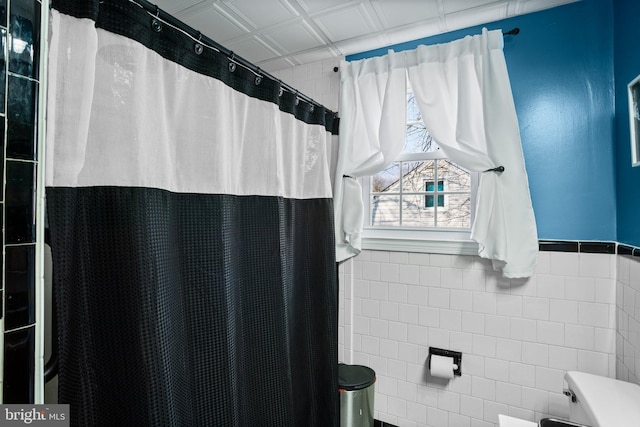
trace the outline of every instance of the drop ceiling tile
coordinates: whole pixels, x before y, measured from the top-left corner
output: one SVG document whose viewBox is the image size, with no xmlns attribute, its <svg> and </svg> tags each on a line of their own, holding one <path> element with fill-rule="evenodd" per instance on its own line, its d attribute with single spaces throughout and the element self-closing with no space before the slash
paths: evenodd
<svg viewBox="0 0 640 427">
<path fill-rule="evenodd" d="M 339 50 L 342 55 L 348 55 L 368 51 L 391 45 L 388 38 L 385 34 L 378 34 L 372 37 L 365 37 L 341 41 L 334 44 L 337 49 Z"/>
<path fill-rule="evenodd" d="M 230 9 L 253 25 L 257 29 L 265 28 L 288 20 L 298 16 L 294 9 L 284 0 L 259 1 L 253 0 L 225 0 L 220 4 Z"/>
<path fill-rule="evenodd" d="M 170 14 L 175 14 L 186 9 L 195 5 L 203 2 L 203 0 L 155 0 L 154 3 L 161 9 Z"/>
<path fill-rule="evenodd" d="M 256 63 L 257 66 L 269 73 L 273 73 L 277 71 L 283 72 L 282 71 L 290 68 L 298 64 L 287 58 L 276 58 L 278 59 L 263 61 Z M 274 75 L 276 78 L 283 79 L 281 75 L 275 74 Z"/>
<path fill-rule="evenodd" d="M 447 31 L 455 30 L 474 26 L 503 19 L 507 16 L 507 10 L 508 8 L 506 3 L 503 3 L 490 6 L 479 7 L 472 10 L 467 10 L 446 15 L 446 27 Z"/>
<path fill-rule="evenodd" d="M 159 7 L 211 38 L 267 70 L 275 70 L 315 61 L 341 54 L 351 54 L 418 39 L 449 31 L 571 3 L 578 0 L 155 0 Z"/>
<path fill-rule="evenodd" d="M 292 56 L 296 61 L 302 64 L 306 64 L 323 60 L 334 57 L 336 56 L 336 52 L 332 49 L 323 47 L 323 48 L 314 49 L 310 51 L 300 54 Z"/>
<path fill-rule="evenodd" d="M 443 1 L 444 13 L 447 14 L 458 12 L 464 10 L 472 9 L 481 6 L 487 5 L 493 3 L 509 3 L 505 1 L 496 2 L 495 0 L 447 0 Z"/>
<path fill-rule="evenodd" d="M 314 48 L 324 44 L 322 40 L 305 21 L 300 20 L 263 32 L 264 36 L 283 48 L 285 55 Z"/>
<path fill-rule="evenodd" d="M 399 0 L 395 1 L 379 0 L 372 0 L 372 4 L 385 28 L 388 29 L 413 23 L 424 20 L 429 20 L 439 17 L 439 12 L 436 0 Z"/>
<path fill-rule="evenodd" d="M 375 25 L 365 8 L 361 4 L 355 6 L 342 8 L 320 15 L 314 16 L 314 20 L 319 27 L 324 31 L 331 41 L 337 41 L 349 39 L 371 33 L 376 31 Z"/>
<path fill-rule="evenodd" d="M 297 4 L 298 3 L 308 12 L 316 12 L 339 5 L 346 3 L 344 0 L 297 0 Z"/>
<path fill-rule="evenodd" d="M 439 19 L 436 18 L 429 21 L 424 21 L 395 29 L 389 30 L 386 32 L 389 38 L 391 44 L 397 44 L 424 38 L 438 34 L 441 30 L 441 24 Z"/>
<path fill-rule="evenodd" d="M 184 21 L 188 25 L 199 31 L 213 40 L 221 44 L 229 40 L 248 34 L 249 30 L 241 23 L 223 11 L 214 6 L 194 9 L 184 14 L 177 14 L 177 17 Z"/>
<path fill-rule="evenodd" d="M 245 59 L 253 63 L 275 58 L 279 55 L 278 51 L 274 49 L 265 42 L 254 36 L 254 37 L 228 43 L 226 47 L 239 55 Z"/>
</svg>

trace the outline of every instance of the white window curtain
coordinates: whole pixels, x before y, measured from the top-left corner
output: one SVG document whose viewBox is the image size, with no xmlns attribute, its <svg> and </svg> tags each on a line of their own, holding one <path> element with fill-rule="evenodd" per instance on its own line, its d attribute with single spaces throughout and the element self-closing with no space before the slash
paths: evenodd
<svg viewBox="0 0 640 427">
<path fill-rule="evenodd" d="M 500 31 L 485 31 L 480 35 L 467 37 L 447 44 L 428 46 L 420 46 L 416 49 L 395 54 L 394 65 L 407 71 L 412 88 L 427 128 L 449 159 L 470 170 L 482 173 L 478 191 L 475 217 L 471 236 L 479 245 L 479 255 L 494 261 L 494 268 L 499 269 L 509 278 L 528 277 L 533 274 L 538 250 L 537 233 L 520 139 L 518 123 L 503 51 L 503 37 Z M 351 147 L 355 142 L 344 139 L 343 129 L 354 128 L 350 121 L 354 114 L 344 109 L 349 105 L 341 105 L 341 143 Z M 342 211 L 336 210 L 336 215 L 347 216 L 351 213 L 343 202 Z M 504 166 L 504 172 L 484 172 L 499 166 Z M 342 91 L 350 90 L 343 79 Z M 362 103 L 361 108 L 368 109 L 368 105 Z M 345 68 L 353 68 L 356 64 L 352 63 Z M 350 223 L 344 217 L 341 223 Z"/>
<path fill-rule="evenodd" d="M 340 124 L 340 138 L 334 184 L 334 202 L 335 214 L 336 252 L 337 261 L 342 261 L 360 253 L 361 249 L 361 234 L 363 227 L 363 210 L 361 186 L 356 178 L 374 174 L 382 170 L 396 158 L 403 148 L 406 122 L 406 72 L 403 64 L 396 61 L 397 55 L 390 51 L 388 55 L 355 62 L 345 62 L 341 63 Z"/>
</svg>

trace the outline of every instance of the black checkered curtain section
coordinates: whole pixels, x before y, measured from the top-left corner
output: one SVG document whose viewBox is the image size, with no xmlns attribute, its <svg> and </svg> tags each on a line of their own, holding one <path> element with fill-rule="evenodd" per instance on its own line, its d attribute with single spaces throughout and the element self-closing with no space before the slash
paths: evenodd
<svg viewBox="0 0 640 427">
<path fill-rule="evenodd" d="M 58 309 L 60 366 L 59 377 L 59 402 L 70 404 L 73 426 L 337 426 L 338 421 L 337 346 L 337 289 L 329 156 L 335 140 L 333 114 L 301 100 L 271 79 L 256 79 L 256 73 L 217 50 L 205 46 L 129 0 L 53 1 L 50 44 L 46 168 L 46 191 Z"/>
</svg>

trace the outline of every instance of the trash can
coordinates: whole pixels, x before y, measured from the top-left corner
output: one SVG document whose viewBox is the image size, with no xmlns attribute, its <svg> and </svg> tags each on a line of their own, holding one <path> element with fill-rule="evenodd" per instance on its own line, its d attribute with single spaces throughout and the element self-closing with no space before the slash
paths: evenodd
<svg viewBox="0 0 640 427">
<path fill-rule="evenodd" d="M 374 411 L 375 373 L 371 368 L 359 365 L 355 365 L 339 364 L 338 375 L 338 380 L 340 399 L 340 427 L 374 427 Z"/>
</svg>

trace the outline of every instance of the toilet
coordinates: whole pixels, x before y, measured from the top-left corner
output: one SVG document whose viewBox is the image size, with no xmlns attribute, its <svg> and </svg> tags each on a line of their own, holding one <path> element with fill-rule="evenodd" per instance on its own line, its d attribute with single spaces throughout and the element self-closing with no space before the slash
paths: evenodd
<svg viewBox="0 0 640 427">
<path fill-rule="evenodd" d="M 582 425 L 592 427 L 640 427 L 640 386 L 628 382 L 576 371 L 570 371 L 565 374 L 565 380 L 568 386 L 563 392 L 569 399 L 569 413 L 570 423 L 564 423 L 558 420 L 551 420 L 547 423 L 542 425 L 556 427 Z M 536 427 L 540 424 L 499 415 L 499 427 Z"/>
<path fill-rule="evenodd" d="M 582 372 L 570 371 L 565 374 L 565 379 L 568 385 L 564 392 L 570 399 L 569 407 L 570 421 L 585 424 L 592 427 L 638 427 L 640 423 L 640 386 L 632 383 Z"/>
</svg>

